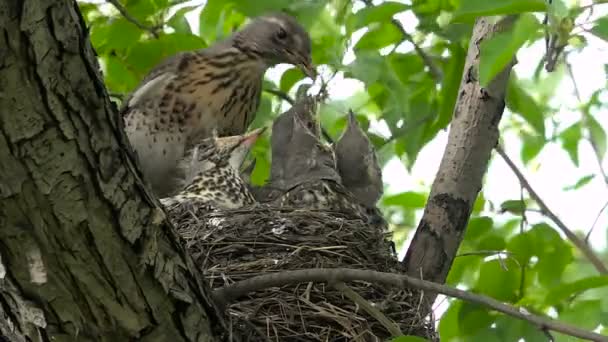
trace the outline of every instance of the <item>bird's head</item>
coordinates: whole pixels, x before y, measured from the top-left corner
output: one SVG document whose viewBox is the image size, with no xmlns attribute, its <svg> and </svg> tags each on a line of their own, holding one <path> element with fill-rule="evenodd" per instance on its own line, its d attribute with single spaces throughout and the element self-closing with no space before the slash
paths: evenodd
<svg viewBox="0 0 608 342">
<path fill-rule="evenodd" d="M 348 188 L 363 188 L 367 189 L 364 194 L 358 193 L 358 198 L 367 205 L 374 205 L 382 194 L 382 178 L 381 169 L 377 159 L 376 152 L 374 146 L 360 126 L 353 112 L 351 110 L 348 115 L 348 122 L 345 130 L 334 146 L 337 164 L 337 168 L 343 183 Z"/>
<path fill-rule="evenodd" d="M 183 174 L 184 184 L 189 184 L 198 175 L 228 167 L 232 169 L 238 174 L 240 168 L 243 163 L 248 152 L 260 135 L 267 129 L 263 127 L 242 135 L 222 137 L 218 137 L 215 132 L 212 137 L 205 138 L 191 149 L 182 161 L 179 166 Z"/>
<path fill-rule="evenodd" d="M 262 127 L 242 135 L 217 138 L 215 140 L 219 150 L 224 159 L 227 159 L 230 166 L 233 169 L 238 173 L 250 149 L 257 140 L 266 129 L 266 127 Z"/>
<path fill-rule="evenodd" d="M 309 35 L 303 27 L 292 17 L 283 13 L 274 13 L 268 15 L 257 17 L 242 30 L 236 33 L 234 38 L 239 48 L 248 50 L 255 54 L 264 58 L 269 65 L 273 65 L 281 63 L 286 63 L 294 65 L 301 69 L 307 76 L 314 80 L 318 74 L 312 62 L 311 51 L 311 40 Z"/>
</svg>

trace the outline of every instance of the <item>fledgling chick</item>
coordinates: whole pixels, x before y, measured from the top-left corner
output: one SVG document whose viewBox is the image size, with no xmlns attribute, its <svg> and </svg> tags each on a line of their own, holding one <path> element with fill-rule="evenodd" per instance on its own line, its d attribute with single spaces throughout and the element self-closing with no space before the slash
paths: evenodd
<svg viewBox="0 0 608 342">
<path fill-rule="evenodd" d="M 286 169 L 285 163 L 289 160 L 288 154 L 293 152 L 289 148 L 293 133 L 294 127 L 294 118 L 298 118 L 300 122 L 307 128 L 310 133 L 317 137 L 320 135 L 320 126 L 314 116 L 317 106 L 317 99 L 312 96 L 302 96 L 291 108 L 277 117 L 273 122 L 271 138 L 271 151 L 272 161 L 269 182 L 269 187 L 280 189 L 284 190 L 287 185 L 283 183 L 287 180 L 284 173 Z"/>
<path fill-rule="evenodd" d="M 277 204 L 281 206 L 338 211 L 357 215 L 364 218 L 368 218 L 368 212 L 342 185 L 336 169 L 335 157 L 332 149 L 321 142 L 318 136 L 311 132 L 296 115 L 293 119 L 294 123 L 292 137 L 287 146 L 286 159 L 283 164 L 285 168 L 283 172 L 285 185 L 287 190 L 284 195 L 277 199 Z"/>
<path fill-rule="evenodd" d="M 311 60 L 311 43 L 309 35 L 295 19 L 285 14 L 277 13 L 256 18 L 241 30 L 226 39 L 204 49 L 191 52 L 182 52 L 164 61 L 151 71 L 125 102 L 121 111 L 124 116 L 126 134 L 136 154 L 144 177 L 150 184 L 154 193 L 161 198 L 176 192 L 175 184 L 165 181 L 174 174 L 178 161 L 182 159 L 186 150 L 203 139 L 211 136 L 212 131 L 217 130 L 218 136 L 229 136 L 243 134 L 253 120 L 259 106 L 264 73 L 269 67 L 281 63 L 297 64 L 309 77 L 316 78 L 316 72 Z"/>
<path fill-rule="evenodd" d="M 182 171 L 185 185 L 182 191 L 171 197 L 161 199 L 161 203 L 167 206 L 190 201 L 207 204 L 216 209 L 235 209 L 255 204 L 255 200 L 251 194 L 245 182 L 240 176 L 240 168 L 250 148 L 265 129 L 261 128 L 253 131 L 245 135 L 225 137 L 214 137 L 205 139 L 188 153 L 187 157 L 181 162 L 179 167 Z"/>
<path fill-rule="evenodd" d="M 354 196 L 358 200 L 364 205 L 371 208 L 376 206 L 377 202 L 383 193 L 383 186 L 381 169 L 377 157 L 375 149 L 368 137 L 361 128 L 353 112 L 351 110 L 348 115 L 348 121 L 347 126 L 344 132 L 335 144 L 335 149 L 337 165 L 337 169 L 343 184 Z"/>
</svg>

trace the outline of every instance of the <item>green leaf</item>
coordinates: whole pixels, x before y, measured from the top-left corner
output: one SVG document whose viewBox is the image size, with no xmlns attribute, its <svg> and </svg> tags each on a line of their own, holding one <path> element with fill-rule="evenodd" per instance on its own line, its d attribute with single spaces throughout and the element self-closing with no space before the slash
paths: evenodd
<svg viewBox="0 0 608 342">
<path fill-rule="evenodd" d="M 606 41 L 608 41 L 608 18 L 604 17 L 602 17 L 596 21 L 594 26 L 591 30 L 592 33 L 598 37 Z"/>
<path fill-rule="evenodd" d="M 587 300 L 585 301 L 578 301 L 565 310 L 559 315 L 559 319 L 583 329 L 591 330 L 595 330 L 600 323 L 600 315 L 602 311 L 601 306 L 601 300 Z"/>
<path fill-rule="evenodd" d="M 500 212 L 508 212 L 517 215 L 521 215 L 527 206 L 528 205 L 524 202 L 526 201 L 516 200 L 508 200 L 504 202 L 503 202 L 500 207 Z"/>
<path fill-rule="evenodd" d="M 485 307 L 475 304 L 464 302 L 459 311 L 458 318 L 459 329 L 463 335 L 471 335 L 476 333 L 485 328 L 488 328 L 493 322 L 494 318 Z"/>
<path fill-rule="evenodd" d="M 578 152 L 578 148 L 582 135 L 580 122 L 572 125 L 562 132 L 559 136 L 561 140 L 563 148 L 567 151 L 573 163 L 577 166 L 579 165 Z"/>
<path fill-rule="evenodd" d="M 520 16 L 509 32 L 503 32 L 496 35 L 487 40 L 482 41 L 480 47 L 481 55 L 480 53 L 479 76 L 481 85 L 486 86 L 507 66 L 514 57 L 516 53 L 523 44 L 535 35 L 541 26 L 535 16 L 531 14 L 525 14 Z"/>
<path fill-rule="evenodd" d="M 475 291 L 484 294 L 501 301 L 511 302 L 517 298 L 520 277 L 519 266 L 512 259 L 506 259 L 501 261 L 497 260 L 493 260 L 486 262 L 481 266 L 478 281 L 475 287 Z"/>
<path fill-rule="evenodd" d="M 463 304 L 463 302 L 459 300 L 452 300 L 448 308 L 439 321 L 439 325 L 438 330 L 440 335 L 443 340 L 448 341 L 454 340 L 461 335 L 459 323 L 459 314 Z"/>
<path fill-rule="evenodd" d="M 509 79 L 506 100 L 506 105 L 511 111 L 519 115 L 539 134 L 542 139 L 545 135 L 545 125 L 544 110 L 519 84 L 513 74 Z"/>
<path fill-rule="evenodd" d="M 501 315 L 495 320 L 496 329 L 501 341 L 543 341 L 547 341 L 546 335 L 537 327 L 529 322 L 511 317 L 506 315 Z"/>
<path fill-rule="evenodd" d="M 597 120 L 591 115 L 586 115 L 587 124 L 587 128 L 589 131 L 590 139 L 593 145 L 596 150 L 597 156 L 600 161 L 603 161 L 606 151 L 607 146 L 606 141 L 606 134 L 604 130 Z"/>
<path fill-rule="evenodd" d="M 563 284 L 553 288 L 546 294 L 545 305 L 549 306 L 558 304 L 571 297 L 591 289 L 608 286 L 608 276 L 593 276 L 576 281 L 571 283 Z"/>
<path fill-rule="evenodd" d="M 426 342 L 427 340 L 423 338 L 416 336 L 401 336 L 391 340 L 393 342 Z"/>
<path fill-rule="evenodd" d="M 351 25 L 353 30 L 355 30 L 364 27 L 373 22 L 389 22 L 395 14 L 407 10 L 410 6 L 402 3 L 387 1 L 374 6 L 367 6 L 356 12 L 353 17 L 354 24 Z"/>
<path fill-rule="evenodd" d="M 592 180 L 595 178 L 595 174 L 590 174 L 581 178 L 573 185 L 567 186 L 563 188 L 564 191 L 568 191 L 580 189 L 582 187 L 586 185 Z"/>
<path fill-rule="evenodd" d="M 488 217 L 475 217 L 470 219 L 466 231 L 465 236 L 465 240 L 472 241 L 476 240 L 491 230 L 493 226 L 493 222 L 492 218 Z"/>
<path fill-rule="evenodd" d="M 447 64 L 443 70 L 444 75 L 440 93 L 440 102 L 437 120 L 435 123 L 435 128 L 440 129 L 447 127 L 451 120 L 456 102 L 464 65 L 466 55 L 466 51 L 460 44 L 450 44 L 449 49 L 450 53 L 450 57 Z"/>
<path fill-rule="evenodd" d="M 427 199 L 427 195 L 422 193 L 410 192 L 405 192 L 398 194 L 389 196 L 385 196 L 382 200 L 383 205 L 388 206 L 399 206 L 405 208 L 423 208 L 425 205 Z"/>
<path fill-rule="evenodd" d="M 546 143 L 545 139 L 540 136 L 536 135 L 532 135 L 524 132 L 522 132 L 522 136 L 523 142 L 521 152 L 521 157 L 524 164 L 527 164 L 533 159 L 537 156 L 544 147 Z"/>
<path fill-rule="evenodd" d="M 389 22 L 387 22 L 374 27 L 364 34 L 354 47 L 355 50 L 377 50 L 386 47 L 390 45 L 399 43 L 403 39 L 403 35 L 396 26 Z"/>
<path fill-rule="evenodd" d="M 512 14 L 531 12 L 537 12 L 546 10 L 546 5 L 544 0 L 505 0 L 497 1 L 475 0 L 460 0 L 460 5 L 456 10 L 454 14 L 453 22 L 460 22 L 473 20 L 474 18 L 482 16 L 490 16 Z"/>
<path fill-rule="evenodd" d="M 235 9 L 244 14 L 250 17 L 255 17 L 271 11 L 278 11 L 289 8 L 291 1 L 289 0 L 267 0 L 261 1 L 239 0 L 231 0 L 235 5 Z"/>
<path fill-rule="evenodd" d="M 174 29 L 177 33 L 191 34 L 192 32 L 191 26 L 185 16 L 189 12 L 197 8 L 199 6 L 187 6 L 176 11 L 174 15 L 167 21 L 167 25 Z"/>
<path fill-rule="evenodd" d="M 300 69 L 296 68 L 290 68 L 283 73 L 281 77 L 279 87 L 281 91 L 288 93 L 293 86 L 293 85 L 299 81 L 304 78 L 304 74 Z"/>
<path fill-rule="evenodd" d="M 125 64 L 125 63 L 115 56 L 110 55 L 102 59 L 105 63 L 104 74 L 106 86 L 113 92 L 121 94 L 127 93 L 137 85 L 138 79 L 129 69 Z"/>
<path fill-rule="evenodd" d="M 572 248 L 570 244 L 566 243 L 560 235 L 553 228 L 546 224 L 543 223 L 534 225 L 526 234 L 533 244 L 533 251 L 538 258 L 538 262 L 533 267 L 538 273 L 538 282 L 544 286 L 555 286 L 561 282 L 562 275 L 566 267 L 573 259 Z"/>
<path fill-rule="evenodd" d="M 386 68 L 386 63 L 384 58 L 376 51 L 362 51 L 361 53 L 357 53 L 356 59 L 346 67 L 345 77 L 349 77 L 359 79 L 367 84 L 371 84 L 380 80 L 381 77 Z"/>
</svg>

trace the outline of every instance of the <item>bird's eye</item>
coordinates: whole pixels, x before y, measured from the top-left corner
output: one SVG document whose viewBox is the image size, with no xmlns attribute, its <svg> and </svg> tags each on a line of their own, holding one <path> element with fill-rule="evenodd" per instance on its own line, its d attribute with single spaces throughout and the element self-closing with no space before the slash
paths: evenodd
<svg viewBox="0 0 608 342">
<path fill-rule="evenodd" d="M 282 28 L 280 28 L 276 35 L 278 39 L 284 40 L 287 36 L 287 32 Z"/>
</svg>

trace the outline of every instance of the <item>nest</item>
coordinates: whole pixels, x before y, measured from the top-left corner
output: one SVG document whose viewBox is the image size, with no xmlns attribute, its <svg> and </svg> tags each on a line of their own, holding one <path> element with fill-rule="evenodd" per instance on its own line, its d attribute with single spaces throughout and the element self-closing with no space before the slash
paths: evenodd
<svg viewBox="0 0 608 342">
<path fill-rule="evenodd" d="M 204 273 L 210 287 L 214 289 L 259 275 L 274 272 L 312 268 L 337 268 L 342 267 L 398 273 L 404 273 L 403 266 L 398 262 L 388 233 L 359 219 L 341 213 L 257 206 L 253 208 L 207 213 L 193 205 L 182 204 L 169 208 L 169 213 L 195 262 Z M 232 336 L 244 341 L 385 341 L 392 336 L 384 326 L 339 290 L 324 283 L 303 283 L 253 292 L 229 305 L 226 310 L 226 317 Z M 389 319 L 398 324 L 404 334 L 421 336 L 430 340 L 438 340 L 431 323 L 418 315 L 422 295 L 416 290 L 391 288 L 365 282 L 348 282 L 349 287 L 377 308 Z"/>
</svg>

